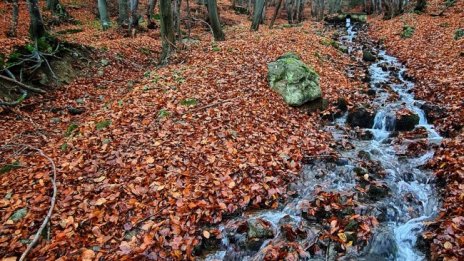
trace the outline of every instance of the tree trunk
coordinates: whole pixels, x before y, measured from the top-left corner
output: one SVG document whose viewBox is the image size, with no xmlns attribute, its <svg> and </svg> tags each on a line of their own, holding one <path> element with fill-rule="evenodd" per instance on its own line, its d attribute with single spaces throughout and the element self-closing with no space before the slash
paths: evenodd
<svg viewBox="0 0 464 261">
<path fill-rule="evenodd" d="M 416 7 L 415 5 L 415 10 L 420 12 L 424 12 L 427 4 L 426 0 L 417 0 Z"/>
<path fill-rule="evenodd" d="M 46 33 L 43 21 L 40 13 L 40 9 L 37 0 L 28 0 L 30 19 L 30 32 L 31 38 L 35 41 L 40 38 L 44 36 L 45 36 Z"/>
<path fill-rule="evenodd" d="M 147 10 L 147 19 L 148 23 L 147 27 L 150 29 L 152 29 L 156 28 L 156 24 L 154 20 L 154 15 L 155 15 L 154 11 L 157 1 L 158 0 L 149 0 L 149 2 Z"/>
<path fill-rule="evenodd" d="M 129 29 L 130 31 L 134 30 L 138 27 L 139 23 L 139 18 L 138 9 L 139 1 L 137 0 L 130 0 L 130 14 L 129 25 Z"/>
<path fill-rule="evenodd" d="M 110 26 L 110 20 L 108 14 L 107 8 L 107 4 L 106 0 L 98 0 L 98 8 L 101 22 L 103 31 L 104 30 L 107 30 Z"/>
<path fill-rule="evenodd" d="M 13 0 L 12 5 L 13 9 L 12 10 L 12 18 L 10 27 L 8 33 L 7 31 L 7 36 L 10 37 L 16 37 L 17 35 L 17 30 L 19 13 L 19 9 L 18 0 Z"/>
<path fill-rule="evenodd" d="M 273 26 L 275 22 L 275 20 L 279 13 L 279 11 L 281 7 L 282 3 L 283 0 L 278 0 L 277 5 L 274 11 L 274 14 L 273 14 L 269 28 L 272 29 Z"/>
<path fill-rule="evenodd" d="M 263 9 L 264 11 L 265 0 L 256 0 L 255 3 L 253 14 L 253 18 L 251 28 L 250 30 L 255 31 L 257 31 L 259 27 L 260 21 L 262 17 Z"/>
<path fill-rule="evenodd" d="M 187 19 L 188 17 L 187 21 L 188 35 L 188 39 L 190 39 L 191 33 L 191 12 L 190 7 L 189 0 L 186 0 L 187 10 Z"/>
<path fill-rule="evenodd" d="M 118 22 L 119 26 L 127 26 L 129 18 L 128 17 L 128 0 L 118 0 Z"/>
<path fill-rule="evenodd" d="M 47 9 L 51 11 L 53 15 L 57 16 L 61 18 L 65 18 L 69 17 L 69 15 L 66 11 L 64 7 L 60 2 L 59 0 L 47 0 L 46 3 L 46 5 Z"/>
<path fill-rule="evenodd" d="M 172 12 L 170 0 L 159 0 L 160 18 L 161 29 L 162 47 L 162 51 L 160 59 L 160 64 L 165 65 L 167 64 L 173 48 L 175 47 L 175 36 L 174 32 Z"/>
<path fill-rule="evenodd" d="M 225 36 L 222 30 L 219 18 L 216 0 L 208 0 L 207 3 L 209 18 L 212 29 L 213 30 L 214 38 L 217 41 L 223 41 L 225 40 Z"/>
<path fill-rule="evenodd" d="M 173 7 L 174 23 L 174 28 L 178 38 L 179 37 L 180 37 L 181 32 L 180 31 L 180 23 L 181 19 L 180 18 L 181 4 L 181 0 L 173 0 L 172 3 Z"/>
</svg>

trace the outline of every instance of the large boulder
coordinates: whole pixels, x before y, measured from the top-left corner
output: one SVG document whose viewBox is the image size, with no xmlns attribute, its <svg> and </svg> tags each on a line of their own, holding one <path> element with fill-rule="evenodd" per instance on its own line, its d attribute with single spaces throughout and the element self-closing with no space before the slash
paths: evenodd
<svg viewBox="0 0 464 261">
<path fill-rule="evenodd" d="M 296 54 L 288 53 L 278 58 L 275 62 L 268 63 L 268 78 L 271 88 L 281 95 L 286 103 L 292 106 L 299 106 L 309 101 L 312 101 L 321 97 L 322 95 L 319 83 L 319 75 L 312 69 L 302 62 Z"/>
</svg>

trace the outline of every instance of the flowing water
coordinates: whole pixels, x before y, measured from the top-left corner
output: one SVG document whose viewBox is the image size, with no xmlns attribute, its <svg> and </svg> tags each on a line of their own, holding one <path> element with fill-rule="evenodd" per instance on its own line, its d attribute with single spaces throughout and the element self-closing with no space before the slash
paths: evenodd
<svg viewBox="0 0 464 261">
<path fill-rule="evenodd" d="M 368 67 L 370 79 L 370 87 L 376 94 L 372 102 L 377 109 L 372 128 L 368 129 L 371 133 L 372 139 L 367 140 L 358 138 L 351 128 L 346 128 L 346 115 L 325 127 L 339 144 L 344 144 L 338 151 L 340 158 L 336 160 L 316 160 L 304 165 L 300 180 L 290 188 L 298 192 L 298 196 L 286 203 L 283 208 L 276 210 L 265 210 L 246 213 L 225 223 L 220 226 L 222 236 L 215 249 L 205 256 L 204 260 L 262 260 L 266 246 L 275 245 L 285 240 L 283 226 L 290 225 L 304 231 L 303 236 L 296 240 L 304 253 L 299 252 L 299 258 L 306 260 L 403 260 L 407 261 L 426 260 L 425 255 L 416 248 L 418 236 L 423 231 L 423 222 L 434 218 L 440 205 L 434 188 L 432 172 L 421 167 L 434 155 L 433 147 L 442 140 L 432 125 L 428 124 L 423 111 L 418 107 L 419 101 L 415 100 L 411 90 L 414 86 L 413 82 L 405 79 L 406 68 L 394 57 L 389 55 L 383 50 L 372 49 L 377 53 L 377 60 Z M 324 228 L 305 216 L 302 210 L 307 203 L 315 200 L 316 194 L 320 190 L 343 194 L 353 193 L 360 182 L 355 173 L 361 161 L 366 158 L 375 163 L 384 175 L 375 178 L 388 188 L 388 195 L 379 197 L 374 200 L 360 198 L 362 205 L 355 208 L 356 214 L 374 216 L 380 221 L 367 246 L 346 253 L 337 257 L 338 250 L 328 244 L 322 244 L 322 252 L 312 253 L 308 249 L 314 244 Z M 419 115 L 419 124 L 415 128 L 422 130 L 421 135 L 411 136 L 401 139 L 395 139 L 395 112 L 405 108 Z M 245 221 L 252 223 L 257 220 L 263 220 L 271 226 L 271 232 L 259 232 L 264 235 L 257 242 L 247 243 L 247 233 L 239 233 L 236 224 Z M 363 45 L 357 39 L 357 32 L 348 18 L 346 22 L 346 35 L 340 38 L 340 42 L 347 46 L 350 54 L 363 49 Z M 409 148 L 417 147 L 416 142 L 421 142 L 426 145 L 425 149 L 413 155 L 405 153 Z M 361 160 L 359 155 L 364 155 Z"/>
</svg>

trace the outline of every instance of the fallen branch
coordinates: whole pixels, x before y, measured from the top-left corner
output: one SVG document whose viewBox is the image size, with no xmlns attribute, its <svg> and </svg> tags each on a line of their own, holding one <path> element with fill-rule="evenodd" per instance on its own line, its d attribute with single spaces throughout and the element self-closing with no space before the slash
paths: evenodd
<svg viewBox="0 0 464 261">
<path fill-rule="evenodd" d="M 222 104 L 232 102 L 230 101 L 234 101 L 233 100 L 238 98 L 238 95 L 237 97 L 230 99 L 224 100 L 214 103 L 210 104 L 200 107 L 193 109 L 187 112 L 187 113 L 194 112 L 208 108 Z"/>
<path fill-rule="evenodd" d="M 56 177 L 57 176 L 55 162 L 40 149 L 28 145 L 22 144 L 11 144 L 4 146 L 11 147 L 11 146 L 15 147 L 20 146 L 18 147 L 27 148 L 36 151 L 39 155 L 46 158 L 50 163 L 52 167 L 52 175 L 51 179 L 53 188 L 53 192 L 52 196 L 49 210 L 46 216 L 31 242 L 28 245 L 26 249 L 20 257 L 19 261 L 25 260 L 27 256 L 40 239 L 40 237 L 50 220 L 55 206 L 57 194 Z"/>
<path fill-rule="evenodd" d="M 47 92 L 43 90 L 38 88 L 32 87 L 23 83 L 20 82 L 14 79 L 1 75 L 0 74 L 0 79 L 2 79 L 11 83 L 15 84 L 20 87 L 24 89 L 28 90 L 32 92 L 43 94 L 44 94 Z"/>
</svg>

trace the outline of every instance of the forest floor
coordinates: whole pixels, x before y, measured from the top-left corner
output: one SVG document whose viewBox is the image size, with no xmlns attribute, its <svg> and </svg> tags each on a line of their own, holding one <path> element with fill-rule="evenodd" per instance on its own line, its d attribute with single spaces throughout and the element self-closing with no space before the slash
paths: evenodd
<svg viewBox="0 0 464 261">
<path fill-rule="evenodd" d="M 115 27 L 103 33 L 90 7 L 76 6 L 67 10 L 82 24 L 53 27 L 54 33 L 77 27 L 84 31 L 65 35 L 59 39 L 94 47 L 92 66 L 70 84 L 49 92 L 44 97 L 34 96 L 17 108 L 0 112 L 0 166 L 7 164 L 15 166 L 15 170 L 0 174 L 0 256 L 19 256 L 45 216 L 50 203 L 51 182 L 48 177 L 50 165 L 47 159 L 24 149 L 25 145 L 40 149 L 56 163 L 58 194 L 49 234 L 50 240 L 41 242 L 30 256 L 52 259 L 65 256 L 71 259 L 108 258 L 119 259 L 125 256 L 173 257 L 178 258 L 191 256 L 195 245 L 201 243 L 203 225 L 219 222 L 227 216 L 247 208 L 276 208 L 286 195 L 286 184 L 298 177 L 302 157 L 331 154 L 332 139 L 329 133 L 322 131 L 323 117 L 335 112 L 338 98 L 346 98 L 349 107 L 368 100 L 366 84 L 346 77 L 346 69 L 352 63 L 348 56 L 329 44 L 333 32 L 318 23 L 308 21 L 297 27 L 282 26 L 285 22 L 280 19 L 272 31 L 263 25 L 258 32 L 249 32 L 250 23 L 244 15 L 233 14 L 226 6 L 221 6 L 221 15 L 226 22 L 226 42 L 213 42 L 209 30 L 198 23 L 191 34 L 196 40 L 181 45 L 167 67 L 156 67 L 161 45 L 158 30 L 140 32 L 135 38 L 125 37 Z M 386 35 L 385 43 L 389 50 L 406 62 L 424 92 L 416 92 L 419 98 L 441 105 L 446 108 L 448 120 L 438 120 L 437 125 L 449 136 L 435 159 L 434 166 L 439 176 L 446 179 L 444 209 L 433 235 L 436 253 L 441 256 L 462 256 L 464 222 L 461 206 L 454 205 L 462 202 L 463 150 L 462 118 L 462 101 L 459 90 L 463 87 L 462 64 L 462 39 L 453 43 L 452 35 L 457 27 L 464 27 L 456 14 L 463 3 L 459 3 L 442 17 L 432 18 L 427 15 L 407 15 L 388 21 L 373 19 L 371 34 L 379 38 Z M 324 96 L 329 102 L 329 108 L 323 112 L 310 114 L 287 106 L 278 95 L 269 89 L 266 77 L 267 63 L 290 51 L 297 52 L 319 75 Z M 27 25 L 19 28 L 19 37 L 14 39 L 0 38 L 0 53 L 11 54 L 14 45 L 27 43 Z M 416 27 L 415 33 L 411 39 L 400 39 L 404 18 Z M 427 40 L 425 33 L 431 22 L 439 37 Z M 9 20 L 6 14 L 0 25 L 2 37 Z M 84 109 L 80 115 L 69 114 L 69 107 Z M 12 221 L 10 216 L 25 213 L 20 220 Z M 23 5 L 20 21 L 28 21 Z M 9 10 L 2 1 L 0 10 Z M 440 23 L 448 23 L 450 27 L 440 27 Z M 445 46 L 443 53 L 435 50 Z"/>
<path fill-rule="evenodd" d="M 258 32 L 250 32 L 247 16 L 238 16 L 223 7 L 225 20 L 236 22 L 225 28 L 227 41 L 213 43 L 208 28 L 199 27 L 191 34 L 198 39 L 179 48 L 168 66 L 157 69 L 156 64 L 160 49 L 159 30 L 142 32 L 134 38 L 124 37 L 114 28 L 103 33 L 98 27 L 98 22 L 89 10 L 76 9 L 76 18 L 86 21 L 84 30 L 61 39 L 94 47 L 95 66 L 83 77 L 42 97 L 32 97 L 19 108 L 4 112 L 1 119 L 2 144 L 24 144 L 39 148 L 56 163 L 58 190 L 57 204 L 53 214 L 49 241 L 43 241 L 31 255 L 46 258 L 92 256 L 110 258 L 121 256 L 183 257 L 192 255 L 193 247 L 201 241 L 201 227 L 206 224 L 220 222 L 224 216 L 249 208 L 276 207 L 286 195 L 286 184 L 297 177 L 303 156 L 330 153 L 331 136 L 321 130 L 321 116 L 316 113 L 311 115 L 286 105 L 277 94 L 269 89 L 266 77 L 267 63 L 290 51 L 296 52 L 319 73 L 324 96 L 331 104 L 325 114 L 335 110 L 338 96 L 354 102 L 368 96 L 359 92 L 364 88 L 362 83 L 350 81 L 344 74 L 350 59 L 328 43 L 332 34 L 320 24 L 309 22 L 297 27 L 285 28 L 278 24 L 272 31 L 262 26 Z M 21 154 L 21 145 L 2 152 L 2 164 L 16 164 L 21 167 L 0 176 L 2 218 L 1 222 L 0 255 L 18 255 L 24 251 L 27 240 L 39 226 L 49 206 L 51 184 L 48 176 L 50 165 L 46 158 L 31 154 Z M 26 215 L 15 223 L 9 218 L 20 210 L 27 210 Z M 69 107 L 86 109 L 82 114 L 72 115 L 67 111 Z M 3 40 L 3 48 L 11 48 L 7 40 Z M 135 236 L 127 234 L 132 231 L 139 231 Z M 53 31 L 69 29 L 61 26 Z"/>
</svg>

